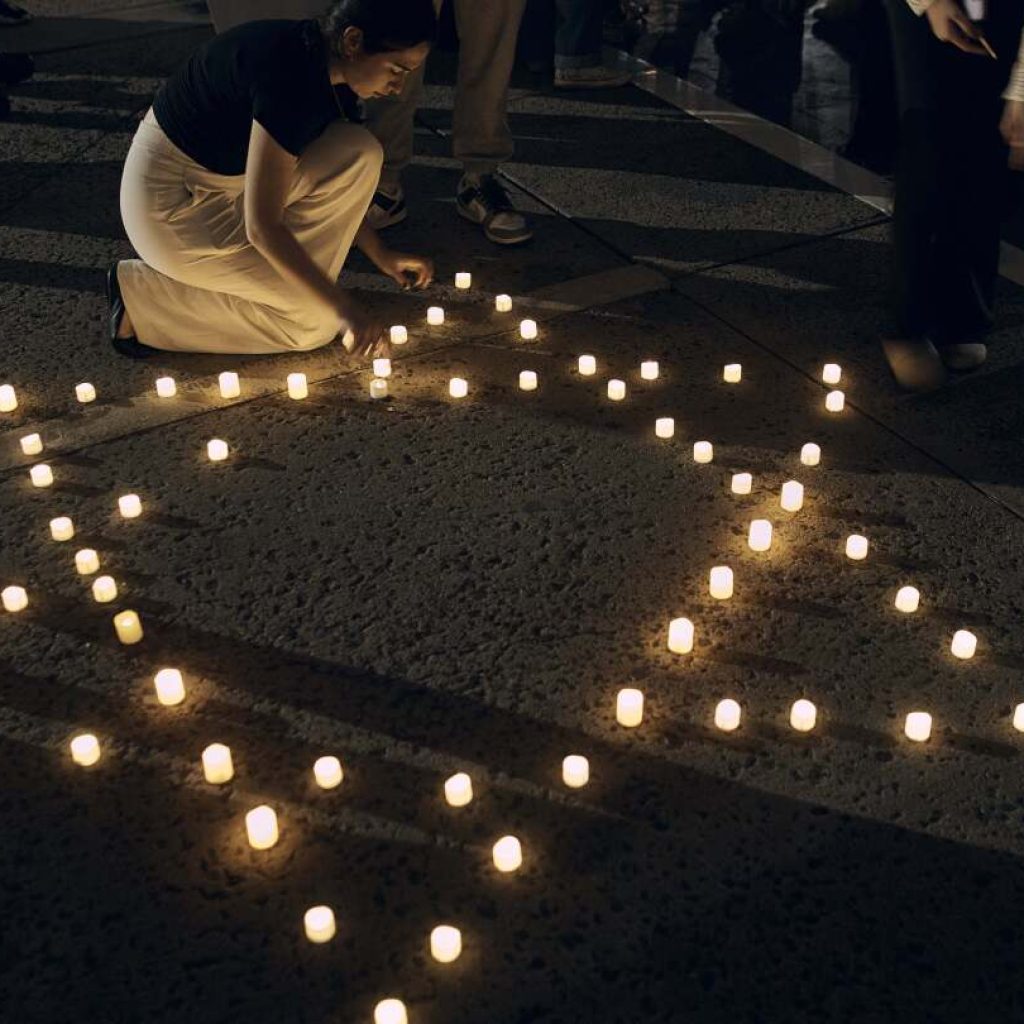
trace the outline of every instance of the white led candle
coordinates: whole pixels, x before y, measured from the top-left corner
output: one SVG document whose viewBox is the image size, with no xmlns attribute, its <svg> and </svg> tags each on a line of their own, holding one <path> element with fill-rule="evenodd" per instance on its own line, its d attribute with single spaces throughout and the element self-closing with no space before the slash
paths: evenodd
<svg viewBox="0 0 1024 1024">
<path fill-rule="evenodd" d="M 868 539 L 861 535 L 854 534 L 849 536 L 846 541 L 846 556 L 852 560 L 863 560 L 867 557 L 869 545 Z"/>
<path fill-rule="evenodd" d="M 319 758 L 314 762 L 313 771 L 317 785 L 324 789 L 334 789 L 343 781 L 343 769 L 338 758 L 334 756 L 328 755 Z"/>
<path fill-rule="evenodd" d="M 523 319 L 520 324 L 520 335 L 523 340 L 533 340 L 537 338 L 538 334 L 538 329 L 536 321 L 529 319 Z"/>
<path fill-rule="evenodd" d="M 578 360 L 578 371 L 581 376 L 591 376 L 597 373 L 597 367 L 596 358 L 592 355 L 581 355 Z"/>
<path fill-rule="evenodd" d="M 389 337 L 392 344 L 400 345 L 408 343 L 408 333 L 407 328 L 403 325 L 392 325 L 389 331 Z"/>
<path fill-rule="evenodd" d="M 72 520 L 68 517 L 57 517 L 50 521 L 49 526 L 51 535 L 54 540 L 60 542 L 64 542 L 73 538 L 75 532 Z"/>
<path fill-rule="evenodd" d="M 84 382 L 76 385 L 75 391 L 77 400 L 83 404 L 87 404 L 95 400 L 97 396 L 96 390 L 92 383 Z"/>
<path fill-rule="evenodd" d="M 290 398 L 294 400 L 305 400 L 308 396 L 308 380 L 305 373 L 295 372 L 287 375 L 286 381 L 287 391 Z"/>
<path fill-rule="evenodd" d="M 461 807 L 470 803 L 473 798 L 472 780 L 468 774 L 461 772 L 453 775 L 444 782 L 444 791 L 446 802 L 452 807 Z"/>
<path fill-rule="evenodd" d="M 684 616 L 671 620 L 668 635 L 668 648 L 671 652 L 681 654 L 689 653 L 693 650 L 694 640 L 694 623 Z"/>
<path fill-rule="evenodd" d="M 33 485 L 38 488 L 45 488 L 51 486 L 53 482 L 53 474 L 51 468 L 48 464 L 38 464 L 30 467 L 30 478 Z"/>
<path fill-rule="evenodd" d="M 388 998 L 379 1002 L 374 1009 L 374 1024 L 409 1024 L 405 1006 L 400 999 Z"/>
<path fill-rule="evenodd" d="M 185 688 L 181 672 L 173 668 L 165 668 L 157 672 L 154 678 L 154 686 L 157 698 L 160 704 L 166 706 L 174 706 L 183 702 L 185 698 Z"/>
<path fill-rule="evenodd" d="M 439 326 L 444 324 L 445 318 L 445 313 L 443 308 L 438 306 L 430 306 L 427 311 L 427 321 L 430 326 Z"/>
<path fill-rule="evenodd" d="M 819 464 L 821 456 L 821 449 L 817 444 L 808 442 L 802 446 L 800 454 L 800 460 L 803 465 L 808 466 L 815 466 Z"/>
<path fill-rule="evenodd" d="M 390 377 L 392 373 L 392 367 L 390 358 L 384 357 L 378 357 L 373 360 L 373 373 L 375 377 L 384 379 Z"/>
<path fill-rule="evenodd" d="M 245 817 L 246 829 L 248 841 L 252 848 L 258 850 L 265 850 L 274 846 L 279 839 L 279 831 L 276 813 L 272 808 L 266 805 L 260 805 L 248 812 Z"/>
<path fill-rule="evenodd" d="M 729 732 L 736 730 L 740 724 L 742 714 L 740 705 L 734 699 L 726 698 L 717 704 L 714 715 L 714 723 L 719 730 Z"/>
<path fill-rule="evenodd" d="M 455 288 L 461 290 L 466 290 L 470 289 L 472 281 L 472 275 L 468 272 L 457 272 L 455 275 Z"/>
<path fill-rule="evenodd" d="M 207 452 L 209 460 L 215 462 L 223 461 L 227 459 L 229 452 L 229 448 L 227 443 L 220 439 L 211 439 L 207 445 Z"/>
<path fill-rule="evenodd" d="M 99 741 L 95 735 L 87 733 L 75 736 L 70 742 L 70 751 L 72 759 L 76 764 L 86 767 L 94 765 L 99 760 L 101 752 Z"/>
<path fill-rule="evenodd" d="M 790 715 L 790 724 L 793 729 L 800 732 L 809 732 L 815 727 L 817 716 L 817 709 L 811 701 L 804 699 L 799 699 L 792 704 Z"/>
<path fill-rule="evenodd" d="M 726 383 L 736 383 L 740 381 L 742 376 L 742 365 L 737 362 L 732 364 L 726 364 L 723 369 L 723 378 Z"/>
<path fill-rule="evenodd" d="M 522 865 L 522 851 L 520 841 L 514 836 L 509 835 L 501 838 L 494 844 L 492 854 L 495 867 L 501 872 L 511 872 L 517 870 Z"/>
<path fill-rule="evenodd" d="M 524 391 L 533 391 L 537 389 L 538 383 L 537 375 L 535 371 L 528 370 L 524 370 L 519 373 L 519 388 Z"/>
<path fill-rule="evenodd" d="M 607 395 L 610 400 L 616 401 L 620 401 L 624 399 L 626 394 L 626 386 L 624 381 L 617 379 L 610 379 L 607 384 Z"/>
<path fill-rule="evenodd" d="M 842 371 L 840 365 L 835 363 L 827 363 L 823 365 L 821 377 L 823 383 L 833 386 L 839 383 L 842 375 Z"/>
<path fill-rule="evenodd" d="M 956 631 L 952 639 L 951 647 L 951 651 L 953 655 L 960 659 L 969 659 L 973 657 L 976 651 L 977 641 L 977 637 L 970 631 L 961 629 Z"/>
<path fill-rule="evenodd" d="M 664 439 L 668 439 L 674 437 L 675 427 L 674 418 L 670 417 L 662 417 L 656 419 L 655 428 L 656 437 Z"/>
<path fill-rule="evenodd" d="M 740 495 L 747 495 L 751 493 L 752 487 L 752 474 L 744 472 L 735 474 L 731 477 L 731 489 L 733 493 Z"/>
<path fill-rule="evenodd" d="M 845 405 L 845 394 L 840 390 L 833 390 L 826 395 L 825 406 L 827 411 L 835 413 L 842 411 Z"/>
<path fill-rule="evenodd" d="M 118 498 L 118 506 L 120 514 L 123 518 L 128 519 L 140 517 L 142 510 L 141 500 L 137 494 L 126 494 Z"/>
<path fill-rule="evenodd" d="M 782 487 L 780 498 L 780 505 L 784 510 L 794 512 L 799 510 L 803 507 L 804 499 L 804 489 L 802 484 L 796 481 L 791 480 L 784 483 Z"/>
<path fill-rule="evenodd" d="M 33 433 L 25 436 L 20 439 L 20 446 L 24 455 L 34 455 L 38 454 L 42 451 L 43 447 L 41 436 L 37 433 Z"/>
<path fill-rule="evenodd" d="M 512 297 L 506 294 L 498 294 L 495 299 L 495 308 L 497 312 L 502 313 L 510 312 L 512 309 Z"/>
<path fill-rule="evenodd" d="M 226 399 L 239 397 L 240 393 L 240 385 L 239 376 L 236 372 L 226 371 L 219 374 L 219 387 L 221 396 Z"/>
<path fill-rule="evenodd" d="M 143 638 L 143 631 L 138 614 L 132 610 L 125 610 L 114 616 L 114 624 L 116 633 L 120 642 L 125 645 L 131 645 L 140 642 Z"/>
<path fill-rule="evenodd" d="M 660 370 L 658 361 L 652 360 L 648 360 L 641 363 L 640 372 L 641 378 L 649 381 L 658 379 Z"/>
<path fill-rule="evenodd" d="M 432 930 L 430 937 L 430 947 L 432 958 L 441 963 L 450 963 L 454 961 L 460 956 L 462 949 L 462 940 L 460 930 L 452 926 L 444 925 L 439 925 Z"/>
<path fill-rule="evenodd" d="M 1024 703 L 1018 703 L 1014 710 L 1012 722 L 1014 729 L 1020 732 L 1024 732 Z"/>
<path fill-rule="evenodd" d="M 642 722 L 644 706 L 644 695 L 639 689 L 631 688 L 623 688 L 617 693 L 616 710 L 616 718 L 619 724 L 625 727 L 638 727 Z"/>
<path fill-rule="evenodd" d="M 895 607 L 900 611 L 906 613 L 912 613 L 918 610 L 920 598 L 920 593 L 914 586 L 903 586 L 897 593 L 895 600 Z"/>
<path fill-rule="evenodd" d="M 709 579 L 709 593 L 715 599 L 724 600 L 732 597 L 734 588 L 734 575 L 732 569 L 727 566 L 715 566 L 710 570 Z"/>
<path fill-rule="evenodd" d="M 388 381 L 382 378 L 375 378 L 370 381 L 369 390 L 371 399 L 376 400 L 385 399 L 388 395 Z"/>
<path fill-rule="evenodd" d="M 309 908 L 304 915 L 304 931 L 308 940 L 317 944 L 322 944 L 330 941 L 336 935 L 336 923 L 333 911 L 329 906 L 320 905 Z"/>
<path fill-rule="evenodd" d="M 17 408 L 18 402 L 14 388 L 10 385 L 0 385 L 0 412 L 12 412 Z"/>
<path fill-rule="evenodd" d="M 460 399 L 465 397 L 468 393 L 468 382 L 464 379 L 456 377 L 449 380 L 449 393 L 452 398 Z"/>
<path fill-rule="evenodd" d="M 587 757 L 580 755 L 568 755 L 562 760 L 562 775 L 564 784 L 571 788 L 581 788 L 589 782 L 589 763 Z"/>
<path fill-rule="evenodd" d="M 712 443 L 708 441 L 696 441 L 693 446 L 693 458 L 695 462 L 702 464 L 707 464 L 712 462 L 714 453 Z"/>
<path fill-rule="evenodd" d="M 234 773 L 232 755 L 229 747 L 220 743 L 212 743 L 204 749 L 201 756 L 205 780 L 212 784 L 222 784 L 232 780 Z"/>
<path fill-rule="evenodd" d="M 98 571 L 100 564 L 97 552 L 89 547 L 78 551 L 75 556 L 75 561 L 76 571 L 81 575 L 90 575 Z"/>
<path fill-rule="evenodd" d="M 99 603 L 109 603 L 115 601 L 118 595 L 118 589 L 115 581 L 110 575 L 104 575 L 96 578 L 92 584 L 92 592 L 94 600 Z"/>
<path fill-rule="evenodd" d="M 931 734 L 932 726 L 932 717 L 928 712 L 910 712 L 906 717 L 904 729 L 906 737 L 917 742 L 924 742 L 928 740 Z"/>
<path fill-rule="evenodd" d="M 155 385 L 156 392 L 159 398 L 170 398 L 175 396 L 177 392 L 176 382 L 173 377 L 167 376 L 156 378 Z"/>
<path fill-rule="evenodd" d="M 28 604 L 27 592 L 23 587 L 11 585 L 5 588 L 0 595 L 0 599 L 5 610 L 9 612 L 18 612 L 24 610 Z"/>
<path fill-rule="evenodd" d="M 772 522 L 764 519 L 756 519 L 750 522 L 748 537 L 748 545 L 751 550 L 758 552 L 768 551 L 772 546 L 773 532 Z"/>
</svg>

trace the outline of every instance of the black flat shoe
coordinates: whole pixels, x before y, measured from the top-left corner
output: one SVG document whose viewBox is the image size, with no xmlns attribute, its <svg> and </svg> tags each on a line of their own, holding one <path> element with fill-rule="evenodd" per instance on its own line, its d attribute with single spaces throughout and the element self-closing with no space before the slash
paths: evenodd
<svg viewBox="0 0 1024 1024">
<path fill-rule="evenodd" d="M 119 338 L 117 334 L 126 311 L 117 276 L 117 269 L 119 265 L 116 261 L 108 269 L 106 281 L 106 290 L 109 312 L 108 334 L 111 345 L 120 354 L 127 357 L 137 359 L 147 358 L 154 354 L 157 350 L 141 343 L 133 335 L 125 338 Z"/>
</svg>

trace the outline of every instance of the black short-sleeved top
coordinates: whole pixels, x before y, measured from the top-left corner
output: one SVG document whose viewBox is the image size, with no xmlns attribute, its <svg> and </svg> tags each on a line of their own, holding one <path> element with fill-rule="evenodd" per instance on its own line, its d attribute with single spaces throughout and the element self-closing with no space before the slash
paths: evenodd
<svg viewBox="0 0 1024 1024">
<path fill-rule="evenodd" d="M 351 120 L 359 120 L 358 98 L 345 86 L 332 86 L 329 78 L 327 44 L 316 20 L 265 20 L 240 25 L 206 42 L 159 90 L 153 105 L 157 122 L 174 145 L 208 170 L 225 175 L 244 174 L 252 123 L 255 119 L 287 151 L 297 156 L 343 113 Z"/>
</svg>

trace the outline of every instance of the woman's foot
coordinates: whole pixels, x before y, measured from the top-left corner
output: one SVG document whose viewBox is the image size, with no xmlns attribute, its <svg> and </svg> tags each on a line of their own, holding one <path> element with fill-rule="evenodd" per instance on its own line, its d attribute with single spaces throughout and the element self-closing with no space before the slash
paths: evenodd
<svg viewBox="0 0 1024 1024">
<path fill-rule="evenodd" d="M 922 338 L 883 338 L 881 342 L 883 352 L 893 375 L 899 385 L 907 391 L 922 393 L 932 391 L 944 385 L 947 380 L 946 370 L 938 351 L 930 340 Z"/>
<path fill-rule="evenodd" d="M 129 314 L 125 308 L 120 324 L 116 333 L 116 339 L 126 339 L 134 336 L 134 328 Z"/>
<path fill-rule="evenodd" d="M 156 350 L 138 341 L 133 334 L 134 329 L 126 308 L 121 292 L 118 277 L 118 265 L 116 261 L 109 268 L 107 273 L 108 325 L 108 337 L 114 349 L 120 354 L 130 358 L 145 358 L 153 354 Z"/>
</svg>

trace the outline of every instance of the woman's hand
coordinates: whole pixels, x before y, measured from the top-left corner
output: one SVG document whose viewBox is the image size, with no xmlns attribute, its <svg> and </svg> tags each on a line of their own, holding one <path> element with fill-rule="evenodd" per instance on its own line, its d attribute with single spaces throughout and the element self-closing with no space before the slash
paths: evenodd
<svg viewBox="0 0 1024 1024">
<path fill-rule="evenodd" d="M 965 52 L 985 56 L 987 52 L 978 40 L 977 30 L 957 0 L 933 0 L 925 12 L 935 37 L 943 42 L 950 43 Z"/>
<path fill-rule="evenodd" d="M 374 255 L 374 261 L 379 269 L 402 287 L 420 289 L 427 287 L 434 279 L 434 266 L 431 259 L 385 249 Z"/>
<path fill-rule="evenodd" d="M 1024 102 L 1008 100 L 1005 104 L 1000 126 L 1001 133 L 1009 148 L 1009 165 L 1011 169 L 1018 171 L 1024 170 Z"/>
<path fill-rule="evenodd" d="M 347 329 L 343 335 L 343 345 L 352 356 L 375 356 L 379 354 L 387 354 L 387 343 L 383 324 L 348 293 L 341 292 L 337 304 L 337 309 Z"/>
</svg>

